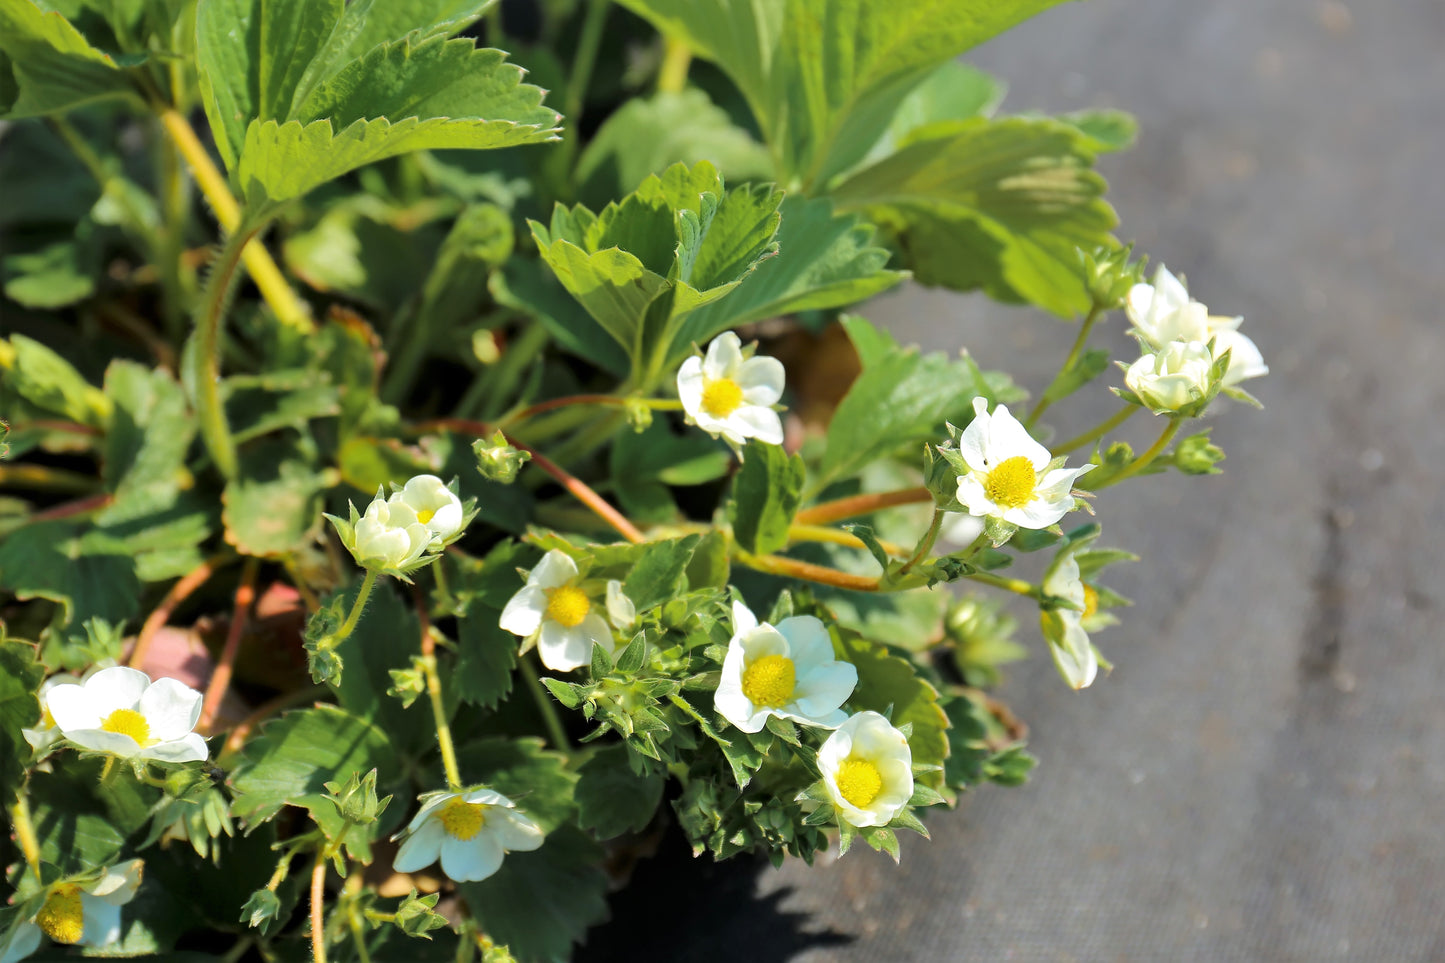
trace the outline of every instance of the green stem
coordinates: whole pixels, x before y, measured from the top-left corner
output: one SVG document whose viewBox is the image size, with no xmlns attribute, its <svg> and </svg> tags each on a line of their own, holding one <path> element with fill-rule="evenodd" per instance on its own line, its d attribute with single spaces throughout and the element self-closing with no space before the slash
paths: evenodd
<svg viewBox="0 0 1445 963">
<path fill-rule="evenodd" d="M 999 588 L 1024 596 L 1038 599 L 1040 594 L 1039 588 L 1032 583 L 1019 579 L 1002 577 L 986 572 L 975 572 L 965 577 L 969 580 Z"/>
<path fill-rule="evenodd" d="M 350 611 L 342 626 L 333 637 L 332 646 L 339 644 L 351 635 L 378 577 L 378 572 L 369 570 L 366 574 Z"/>
<path fill-rule="evenodd" d="M 569 126 L 560 153 L 560 172 L 570 176 L 580 143 L 580 121 L 586 105 L 586 94 L 596 62 L 607 13 L 611 5 L 611 0 L 588 0 L 584 18 L 568 78 L 567 90 L 563 102 L 563 114 Z"/>
<path fill-rule="evenodd" d="M 1180 428 L 1184 419 L 1177 415 L 1171 417 L 1169 423 L 1151 447 L 1114 475 L 1105 479 L 1097 488 L 1106 488 L 1138 473 L 1147 467 L 1163 452 Z M 1079 486 L 1091 490 L 1096 490 L 1089 485 L 1087 475 Z"/>
<path fill-rule="evenodd" d="M 238 275 L 242 256 L 247 244 L 260 227 L 243 225 L 230 235 L 213 265 L 202 296 L 195 321 L 195 344 L 185 365 L 191 387 L 204 441 L 217 468 L 228 481 L 235 478 L 238 472 L 236 449 L 226 419 L 219 392 L 220 369 L 219 360 L 220 335 L 225 313 Z"/>
<path fill-rule="evenodd" d="M 1086 343 L 1092 328 L 1103 312 L 1102 306 L 1095 304 L 1084 320 L 1073 344 L 1056 377 L 1055 382 L 1075 364 Z M 1047 388 L 1024 422 L 1026 427 L 1032 427 L 1047 408 L 1056 400 L 1048 397 Z"/>
<path fill-rule="evenodd" d="M 1056 457 L 1067 453 L 1099 439 L 1124 423 L 1138 410 L 1139 406 L 1126 404 L 1123 408 L 1093 428 L 1075 437 L 1051 447 L 1050 454 Z"/>
<path fill-rule="evenodd" d="M 16 840 L 21 849 L 27 864 L 38 881 L 41 880 L 41 871 L 40 850 L 30 813 L 27 799 L 23 794 L 18 796 L 17 800 L 10 812 Z"/>
<path fill-rule="evenodd" d="M 455 792 L 463 787 L 453 740 L 448 721 L 434 651 L 430 650 L 424 653 L 419 661 L 424 671 L 428 696 L 431 704 L 441 757 L 449 789 Z"/>
<path fill-rule="evenodd" d="M 525 657 L 520 660 L 521 670 L 540 713 L 554 748 L 563 752 L 571 752 L 571 747 L 560 718 L 549 694 L 544 690 L 538 673 L 530 659 Z"/>
<path fill-rule="evenodd" d="M 455 409 L 455 416 L 462 418 L 488 417 L 494 414 L 502 399 L 507 397 L 516 389 L 529 365 L 549 343 L 551 337 L 540 324 L 533 323 L 524 327 L 514 340 L 509 343 L 499 359 L 479 372 Z"/>
<path fill-rule="evenodd" d="M 692 52 L 688 45 L 671 37 L 665 37 L 664 42 L 664 52 L 657 78 L 657 93 L 679 93 L 685 88 L 692 56 Z"/>
<path fill-rule="evenodd" d="M 930 527 L 920 540 L 913 554 L 900 569 L 900 574 L 905 574 L 909 571 L 931 551 L 938 537 L 945 514 L 942 509 L 935 509 Z"/>
</svg>

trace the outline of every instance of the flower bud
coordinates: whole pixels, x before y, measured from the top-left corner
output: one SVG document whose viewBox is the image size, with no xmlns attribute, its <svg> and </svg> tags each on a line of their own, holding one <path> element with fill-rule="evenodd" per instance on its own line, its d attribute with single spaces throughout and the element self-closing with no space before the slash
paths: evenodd
<svg viewBox="0 0 1445 963">
<path fill-rule="evenodd" d="M 1172 341 L 1155 354 L 1145 354 L 1127 369 L 1124 382 L 1139 398 L 1143 404 L 1156 414 L 1170 413 L 1196 416 L 1219 389 L 1219 381 L 1214 374 L 1215 358 L 1208 345 L 1195 341 Z"/>
<path fill-rule="evenodd" d="M 473 443 L 473 450 L 478 462 L 478 470 L 484 478 L 504 484 L 511 484 L 516 478 L 522 465 L 531 458 L 531 453 L 517 449 L 507 442 L 502 432 L 497 431 L 490 440 L 480 439 Z"/>
</svg>

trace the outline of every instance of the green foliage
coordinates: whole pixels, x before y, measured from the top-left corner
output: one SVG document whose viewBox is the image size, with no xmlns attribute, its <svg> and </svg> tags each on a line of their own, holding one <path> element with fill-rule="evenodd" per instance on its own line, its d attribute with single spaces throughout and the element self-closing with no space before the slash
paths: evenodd
<svg viewBox="0 0 1445 963">
<path fill-rule="evenodd" d="M 120 622 L 137 612 L 140 587 L 134 560 L 127 548 L 98 529 L 82 534 L 81 526 L 68 520 L 32 522 L 8 534 L 0 545 L 0 586 L 20 599 L 43 598 L 61 605 L 60 624 L 81 624 L 93 617 Z"/>
<path fill-rule="evenodd" d="M 636 772 L 630 762 L 631 756 L 623 746 L 608 746 L 598 750 L 579 770 L 576 791 L 579 825 L 595 832 L 599 839 L 608 839 L 626 832 L 642 831 L 651 820 L 662 798 L 664 780 L 660 774 Z"/>
<path fill-rule="evenodd" d="M 856 708 L 888 714 L 895 728 L 911 723 L 912 731 L 908 739 L 915 765 L 941 766 L 949 755 L 948 718 L 938 703 L 938 692 L 931 683 L 919 675 L 907 661 L 889 653 L 886 648 L 848 632 L 841 632 L 834 643 L 841 657 L 852 663 L 858 671 L 859 682 L 849 702 Z M 942 775 L 931 771 L 916 778 L 925 784 L 942 785 Z"/>
<path fill-rule="evenodd" d="M 734 537 L 745 550 L 759 554 L 770 554 L 787 545 L 789 528 L 801 502 L 806 470 L 802 457 L 798 455 L 788 456 L 780 447 L 752 443 L 748 447 L 743 464 L 734 481 L 732 517 Z"/>
<path fill-rule="evenodd" d="M 0 806 L 8 810 L 25 778 L 25 764 L 30 758 L 31 750 L 20 729 L 34 727 L 40 720 L 40 707 L 34 695 L 44 676 L 44 668 L 36 659 L 36 648 L 31 644 L 16 640 L 6 640 L 0 627 Z"/>
<path fill-rule="evenodd" d="M 132 89 L 128 77 L 111 56 L 93 47 L 65 16 L 30 0 L 0 0 L 0 69 L 0 75 L 10 75 L 0 81 L 0 116 L 12 119 L 58 113 L 101 99 L 127 94 Z"/>
</svg>

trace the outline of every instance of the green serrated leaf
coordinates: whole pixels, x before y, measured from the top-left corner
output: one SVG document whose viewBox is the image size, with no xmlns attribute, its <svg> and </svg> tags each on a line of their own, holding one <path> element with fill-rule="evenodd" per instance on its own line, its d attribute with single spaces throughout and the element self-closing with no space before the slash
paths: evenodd
<svg viewBox="0 0 1445 963">
<path fill-rule="evenodd" d="M 461 700 L 485 708 L 492 708 L 508 696 L 513 687 L 513 671 L 517 662 L 520 639 L 499 627 L 500 610 L 475 604 L 458 623 L 459 640 L 457 658 L 450 677 Z"/>
<path fill-rule="evenodd" d="M 94 757 L 85 759 L 67 759 L 64 766 L 55 766 L 51 772 L 37 771 L 31 775 L 26 791 L 39 844 L 41 861 L 55 866 L 63 874 L 85 873 L 108 864 L 119 855 L 128 837 L 148 821 L 151 808 L 161 795 L 158 791 L 131 778 L 118 777 L 102 788 L 99 777 L 106 761 Z"/>
<path fill-rule="evenodd" d="M 137 611 L 141 588 L 132 554 L 123 544 L 92 534 L 83 537 L 77 524 L 60 520 L 28 524 L 8 534 L 0 545 L 0 585 L 20 599 L 43 598 L 59 603 L 64 608 L 63 623 L 81 624 L 96 617 L 115 622 L 124 621 Z"/>
<path fill-rule="evenodd" d="M 9 341 L 14 356 L 3 368 L 3 383 L 30 403 L 43 410 L 93 428 L 104 429 L 108 424 L 112 406 L 109 398 L 90 384 L 71 364 L 50 348 L 30 338 L 16 334 Z"/>
<path fill-rule="evenodd" d="M 4 639 L 0 627 L 0 807 L 8 812 L 25 777 L 25 764 L 31 756 L 31 749 L 20 730 L 36 726 L 41 717 L 40 706 L 35 694 L 45 675 L 45 667 L 37 661 L 35 646 L 21 641 Z"/>
<path fill-rule="evenodd" d="M 124 95 L 133 91 L 127 75 L 110 56 L 92 46 L 65 16 L 29 0 L 0 0 L 0 54 L 8 63 L 2 64 L 7 82 L 0 85 L 0 116 L 13 119 L 59 113 L 104 98 Z"/>
<path fill-rule="evenodd" d="M 341 707 L 357 718 L 365 719 L 382 728 L 398 751 L 419 755 L 433 745 L 434 727 L 429 707 L 420 705 L 404 709 L 401 701 L 387 694 L 392 684 L 391 670 L 406 670 L 420 650 L 420 628 L 414 612 L 401 600 L 390 579 L 380 579 L 369 596 L 365 611 L 351 633 L 334 651 L 348 668 L 331 686 Z M 327 607 L 343 613 L 350 610 L 359 587 L 359 581 L 327 601 Z"/>
<path fill-rule="evenodd" d="M 183 464 L 196 430 L 183 389 L 166 371 L 149 369 L 133 362 L 116 360 L 107 368 L 104 391 L 112 403 L 112 416 L 102 452 L 102 477 L 114 497 L 113 505 L 98 517 L 102 524 L 111 524 L 171 507 L 189 478 Z"/>
<path fill-rule="evenodd" d="M 758 554 L 770 554 L 787 545 L 789 528 L 801 503 L 806 471 L 802 457 L 796 453 L 790 457 L 782 447 L 751 442 L 746 448 L 742 466 L 735 478 L 731 513 L 735 539 L 745 550 Z"/>
<path fill-rule="evenodd" d="M 242 452 L 242 470 L 236 479 L 227 484 L 222 496 L 226 540 L 244 554 L 263 557 L 287 556 L 300 550 L 319 528 L 321 521 L 322 493 L 328 485 L 325 475 L 313 468 L 311 462 L 294 442 L 286 440 L 258 444 Z"/>
<path fill-rule="evenodd" d="M 679 582 L 698 544 L 700 536 L 690 535 L 682 538 L 647 543 L 623 585 L 623 591 L 640 612 L 674 596 Z"/>
<path fill-rule="evenodd" d="M 619 744 L 602 748 L 581 767 L 575 791 L 579 825 L 594 832 L 599 839 L 608 839 L 626 832 L 638 832 L 647 827 L 661 800 L 665 781 L 661 774 L 636 774 L 628 763 L 628 750 Z"/>
<path fill-rule="evenodd" d="M 858 672 L 858 685 L 849 701 L 855 709 L 883 712 L 892 707 L 891 721 L 894 726 L 910 724 L 914 727 L 908 740 L 915 764 L 942 765 L 948 756 L 948 719 L 938 702 L 938 691 L 906 661 L 891 654 L 883 647 L 849 633 L 839 635 L 840 656 L 853 664 Z M 942 773 L 919 776 L 919 781 L 938 787 L 942 785 Z"/>
</svg>

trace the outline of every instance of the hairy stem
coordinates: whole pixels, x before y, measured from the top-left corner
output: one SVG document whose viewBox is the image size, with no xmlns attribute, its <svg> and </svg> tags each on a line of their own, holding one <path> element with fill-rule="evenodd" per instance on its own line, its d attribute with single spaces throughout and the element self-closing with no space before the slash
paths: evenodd
<svg viewBox="0 0 1445 963">
<path fill-rule="evenodd" d="M 900 569 L 900 574 L 905 574 L 909 571 L 931 551 L 938 537 L 945 514 L 942 509 L 935 509 L 931 523 L 929 528 L 919 542 L 913 554 Z"/>
<path fill-rule="evenodd" d="M 1020 595 L 1037 599 L 1040 591 L 1038 587 L 1032 583 L 1019 579 L 1001 577 L 988 572 L 975 572 L 966 576 L 969 580 L 1009 591 Z"/>
<path fill-rule="evenodd" d="M 229 429 L 219 392 L 220 370 L 219 356 L 221 327 L 235 282 L 241 254 L 256 228 L 242 228 L 230 236 L 212 266 L 195 320 L 195 344 L 186 367 L 203 438 L 217 468 L 228 481 L 236 477 L 239 469 L 234 441 Z"/>
<path fill-rule="evenodd" d="M 657 92 L 662 93 L 679 93 L 685 88 L 693 52 L 686 44 L 668 36 L 664 41 L 664 52 L 657 78 Z"/>
<path fill-rule="evenodd" d="M 1101 438 L 1127 421 L 1139 408 L 1135 405 L 1126 405 L 1116 413 L 1082 434 L 1051 447 L 1050 454 L 1055 457 L 1066 454 Z"/>
<path fill-rule="evenodd" d="M 324 907 L 324 885 L 326 866 L 326 858 L 323 851 L 318 850 L 311 876 L 310 893 L 310 917 L 312 950 L 314 963 L 326 963 L 326 954 L 323 911 Z"/>
<path fill-rule="evenodd" d="M 41 871 L 40 850 L 26 797 L 22 792 L 16 802 L 9 810 L 16 840 L 28 865 L 38 881 L 41 880 Z"/>
<path fill-rule="evenodd" d="M 788 530 L 789 542 L 817 542 L 842 545 L 847 547 L 866 550 L 867 546 L 860 538 L 848 532 L 824 526 L 792 524 Z M 901 546 L 879 539 L 878 544 L 891 555 L 902 555 L 906 552 Z"/>
<path fill-rule="evenodd" d="M 1059 370 L 1060 375 L 1069 370 L 1076 362 L 1086 343 L 1092 328 L 1103 313 L 1102 306 L 1095 304 L 1085 318 L 1069 352 Z M 1054 399 L 1048 398 L 1047 388 L 1028 415 L 1024 423 L 1025 427 L 1032 427 L 1043 413 L 1052 403 Z"/>
<path fill-rule="evenodd" d="M 179 579 L 170 589 L 159 604 L 147 617 L 138 633 L 136 643 L 127 662 L 129 666 L 137 668 L 142 664 L 157 633 L 166 624 L 176 608 L 210 578 L 217 568 L 230 559 L 230 553 L 220 553 L 213 556 Z"/>
<path fill-rule="evenodd" d="M 765 573 L 794 578 L 856 591 L 873 592 L 880 590 L 880 581 L 877 577 L 860 576 L 823 566 L 775 555 L 757 556 L 735 548 L 735 558 L 746 566 Z"/>
<path fill-rule="evenodd" d="M 1097 488 L 1106 488 L 1138 473 L 1147 467 L 1165 450 L 1181 426 L 1184 419 L 1179 416 L 1173 416 L 1153 445 L 1113 476 L 1105 479 Z M 1092 490 L 1085 476 L 1080 487 Z"/>
<path fill-rule="evenodd" d="M 807 525 L 820 525 L 868 514 L 893 506 L 930 502 L 934 498 L 927 488 L 921 487 L 852 496 L 818 504 L 802 510 L 794 517 L 797 523 Z"/>
<path fill-rule="evenodd" d="M 446 710 L 435 655 L 435 640 L 425 602 L 418 588 L 415 592 L 416 606 L 421 625 L 421 664 L 425 677 L 427 693 L 432 709 L 439 748 L 449 789 L 456 792 L 462 788 L 462 781 Z"/>
</svg>

